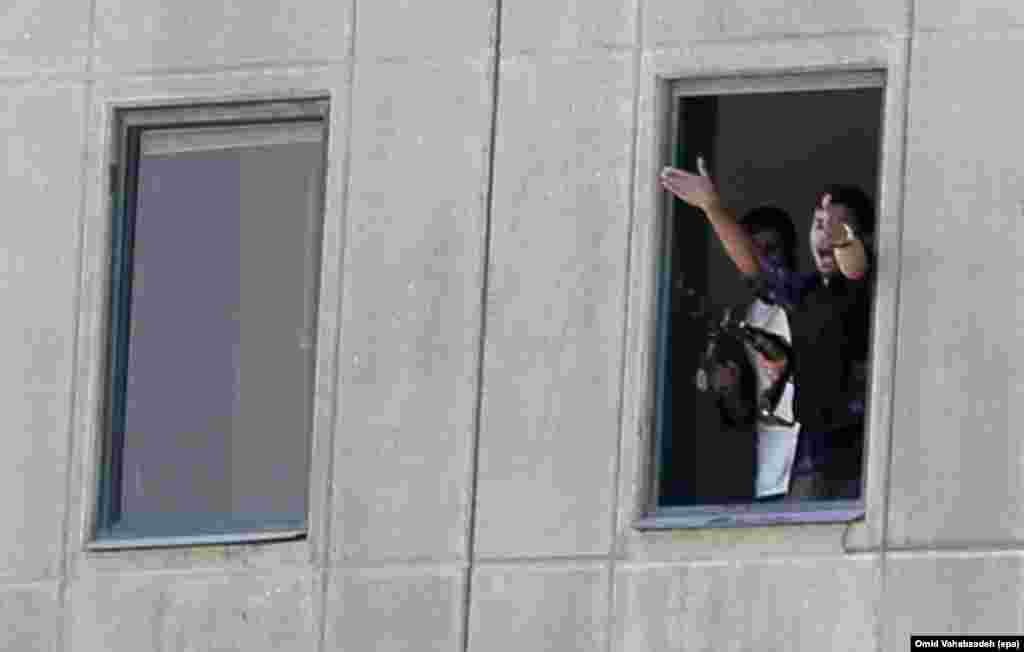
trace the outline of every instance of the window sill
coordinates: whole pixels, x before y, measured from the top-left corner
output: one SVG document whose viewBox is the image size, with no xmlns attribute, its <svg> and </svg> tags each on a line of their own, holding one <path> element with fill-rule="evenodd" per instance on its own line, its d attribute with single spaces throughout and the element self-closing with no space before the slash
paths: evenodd
<svg viewBox="0 0 1024 652">
<path fill-rule="evenodd" d="M 117 538 L 109 535 L 88 542 L 84 547 L 89 551 L 102 551 L 128 549 L 160 548 L 255 543 L 304 539 L 308 533 L 303 529 L 258 532 L 244 532 L 179 536 L 145 536 Z"/>
<path fill-rule="evenodd" d="M 635 521 L 633 527 L 638 530 L 654 530 L 747 527 L 778 525 L 851 522 L 863 518 L 865 513 L 864 504 L 862 500 L 843 500 L 839 501 L 822 501 L 792 504 L 780 503 L 670 507 L 660 507 Z"/>
</svg>

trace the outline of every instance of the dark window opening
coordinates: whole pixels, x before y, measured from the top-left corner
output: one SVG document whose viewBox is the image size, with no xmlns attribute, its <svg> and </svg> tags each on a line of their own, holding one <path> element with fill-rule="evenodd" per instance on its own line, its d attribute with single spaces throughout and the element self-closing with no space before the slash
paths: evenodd
<svg viewBox="0 0 1024 652">
<path fill-rule="evenodd" d="M 704 158 L 723 201 L 737 219 L 748 217 L 747 230 L 777 232 L 778 212 L 789 217 L 795 233 L 786 277 L 801 280 L 792 306 L 755 301 L 769 293 L 740 274 L 701 211 L 674 199 L 666 213 L 664 248 L 659 267 L 656 395 L 655 508 L 648 518 L 678 517 L 673 526 L 736 525 L 793 520 L 846 520 L 862 513 L 863 475 L 871 313 L 877 260 L 869 225 L 857 229 L 867 247 L 871 273 L 859 283 L 820 270 L 828 267 L 828 255 L 812 235 L 815 210 L 824 190 L 838 184 L 861 189 L 869 200 L 860 213 L 877 213 L 884 78 L 880 72 L 854 75 L 856 83 L 811 85 L 764 82 L 755 91 L 674 92 L 670 159 L 664 163 L 695 172 L 699 155 Z M 751 345 L 719 328 L 727 311 L 735 325 L 740 320 L 779 334 L 789 347 L 791 383 L 778 383 L 769 397 L 770 385 Z M 757 416 L 771 397 L 773 423 L 767 414 Z M 777 215 L 761 224 L 766 206 Z M 846 204 L 855 204 L 854 196 L 843 190 Z M 716 391 L 725 377 L 729 392 Z M 733 367 L 725 376 L 715 376 L 723 367 Z M 764 241 L 779 248 L 778 237 Z"/>
</svg>

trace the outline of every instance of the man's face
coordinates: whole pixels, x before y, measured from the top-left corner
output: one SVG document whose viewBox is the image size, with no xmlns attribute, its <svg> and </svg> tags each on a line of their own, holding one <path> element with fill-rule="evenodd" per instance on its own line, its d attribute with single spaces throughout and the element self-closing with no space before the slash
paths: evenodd
<svg viewBox="0 0 1024 652">
<path fill-rule="evenodd" d="M 856 232 L 857 228 L 856 217 L 846 206 L 841 204 L 831 203 L 828 212 L 819 206 L 815 211 L 810 233 L 810 243 L 811 253 L 817 270 L 824 275 L 834 274 L 838 269 L 831 243 L 831 230 L 836 223 L 842 223 L 849 224 Z"/>
<path fill-rule="evenodd" d="M 762 229 L 752 233 L 751 237 L 760 257 L 780 261 L 784 264 L 788 261 L 785 254 L 783 237 L 775 229 Z"/>
</svg>

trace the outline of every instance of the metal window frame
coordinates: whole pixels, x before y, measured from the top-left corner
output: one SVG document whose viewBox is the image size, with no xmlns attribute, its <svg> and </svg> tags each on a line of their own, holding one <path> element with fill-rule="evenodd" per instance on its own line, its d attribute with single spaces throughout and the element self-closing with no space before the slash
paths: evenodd
<svg viewBox="0 0 1024 652">
<path fill-rule="evenodd" d="M 190 129 L 296 125 L 316 123 L 322 131 L 322 176 L 319 219 L 323 221 L 327 187 L 330 113 L 330 100 L 323 97 L 303 97 L 286 100 L 254 100 L 235 102 L 114 108 L 109 187 L 111 222 L 106 311 L 106 340 L 102 368 L 104 388 L 101 401 L 98 461 L 92 518 L 85 546 L 86 550 L 106 550 L 262 542 L 301 539 L 309 532 L 311 496 L 307 495 L 307 509 L 302 526 L 174 536 L 136 536 L 120 537 L 109 531 L 120 512 L 115 500 L 122 470 L 121 455 L 123 451 L 127 356 L 130 339 L 131 271 L 141 138 L 144 133 L 173 129 Z M 320 321 L 321 267 L 324 255 L 322 231 L 319 236 L 314 284 L 314 321 Z M 314 328 L 314 378 L 319 362 L 320 345 Z M 316 399 L 315 390 L 307 399 L 307 409 L 313 412 Z M 309 432 L 310 453 L 312 457 L 314 433 Z M 308 495 L 313 491 L 311 477 L 305 486 Z"/>
<path fill-rule="evenodd" d="M 193 152 L 202 152 L 251 147 L 262 147 L 282 144 L 305 143 L 321 143 L 325 141 L 322 122 L 303 121 L 299 122 L 246 124 L 223 126 L 206 126 L 190 128 L 175 127 L 169 129 L 147 128 L 140 143 L 142 156 L 166 155 Z"/>
<path fill-rule="evenodd" d="M 661 457 L 663 434 L 661 425 L 664 378 L 665 323 L 667 288 L 663 287 L 671 268 L 669 240 L 672 236 L 671 201 L 664 197 L 655 231 L 662 248 L 656 261 L 653 329 L 649 336 L 655 344 L 649 348 L 648 368 L 658 370 L 648 378 L 647 432 L 652 433 L 646 455 L 648 462 L 642 489 L 640 512 L 633 521 L 633 528 L 640 531 L 709 528 L 736 528 L 776 525 L 819 523 L 847 523 L 865 518 L 865 495 L 856 500 L 815 501 L 701 505 L 689 506 L 658 506 L 663 464 Z M 880 140 L 885 137 L 885 114 L 888 71 L 883 67 L 873 66 L 860 69 L 822 70 L 682 78 L 666 80 L 663 90 L 668 112 L 659 123 L 668 132 L 660 134 L 663 147 L 659 167 L 669 165 L 678 140 L 680 99 L 688 97 L 874 89 L 882 91 L 879 110 L 882 114 Z M 867 451 L 873 392 L 869 386 L 862 477 L 862 487 L 865 482 L 869 457 Z M 879 165 L 879 177 L 876 181 L 876 203 L 880 203 L 880 192 L 883 172 Z M 878 156 L 885 157 L 884 142 L 878 142 Z M 872 299 L 872 311 L 876 310 L 877 291 Z M 875 351 L 871 348 L 868 359 L 874 361 Z M 876 341 L 873 333 L 868 341 Z"/>
</svg>

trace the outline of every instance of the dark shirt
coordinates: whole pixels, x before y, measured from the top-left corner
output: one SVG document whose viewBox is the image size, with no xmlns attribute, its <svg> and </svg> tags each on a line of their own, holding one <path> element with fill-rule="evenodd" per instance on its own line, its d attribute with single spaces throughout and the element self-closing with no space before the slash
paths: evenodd
<svg viewBox="0 0 1024 652">
<path fill-rule="evenodd" d="M 853 281 L 837 273 L 826 284 L 819 273 L 802 274 L 789 271 L 772 261 L 762 260 L 762 274 L 757 280 L 760 291 L 788 308 L 792 338 L 795 388 L 795 415 L 801 426 L 797 458 L 797 473 L 821 468 L 836 451 L 858 448 L 862 442 L 866 380 L 864 373 L 868 350 L 872 285 L 870 275 L 863 280 Z"/>
</svg>

